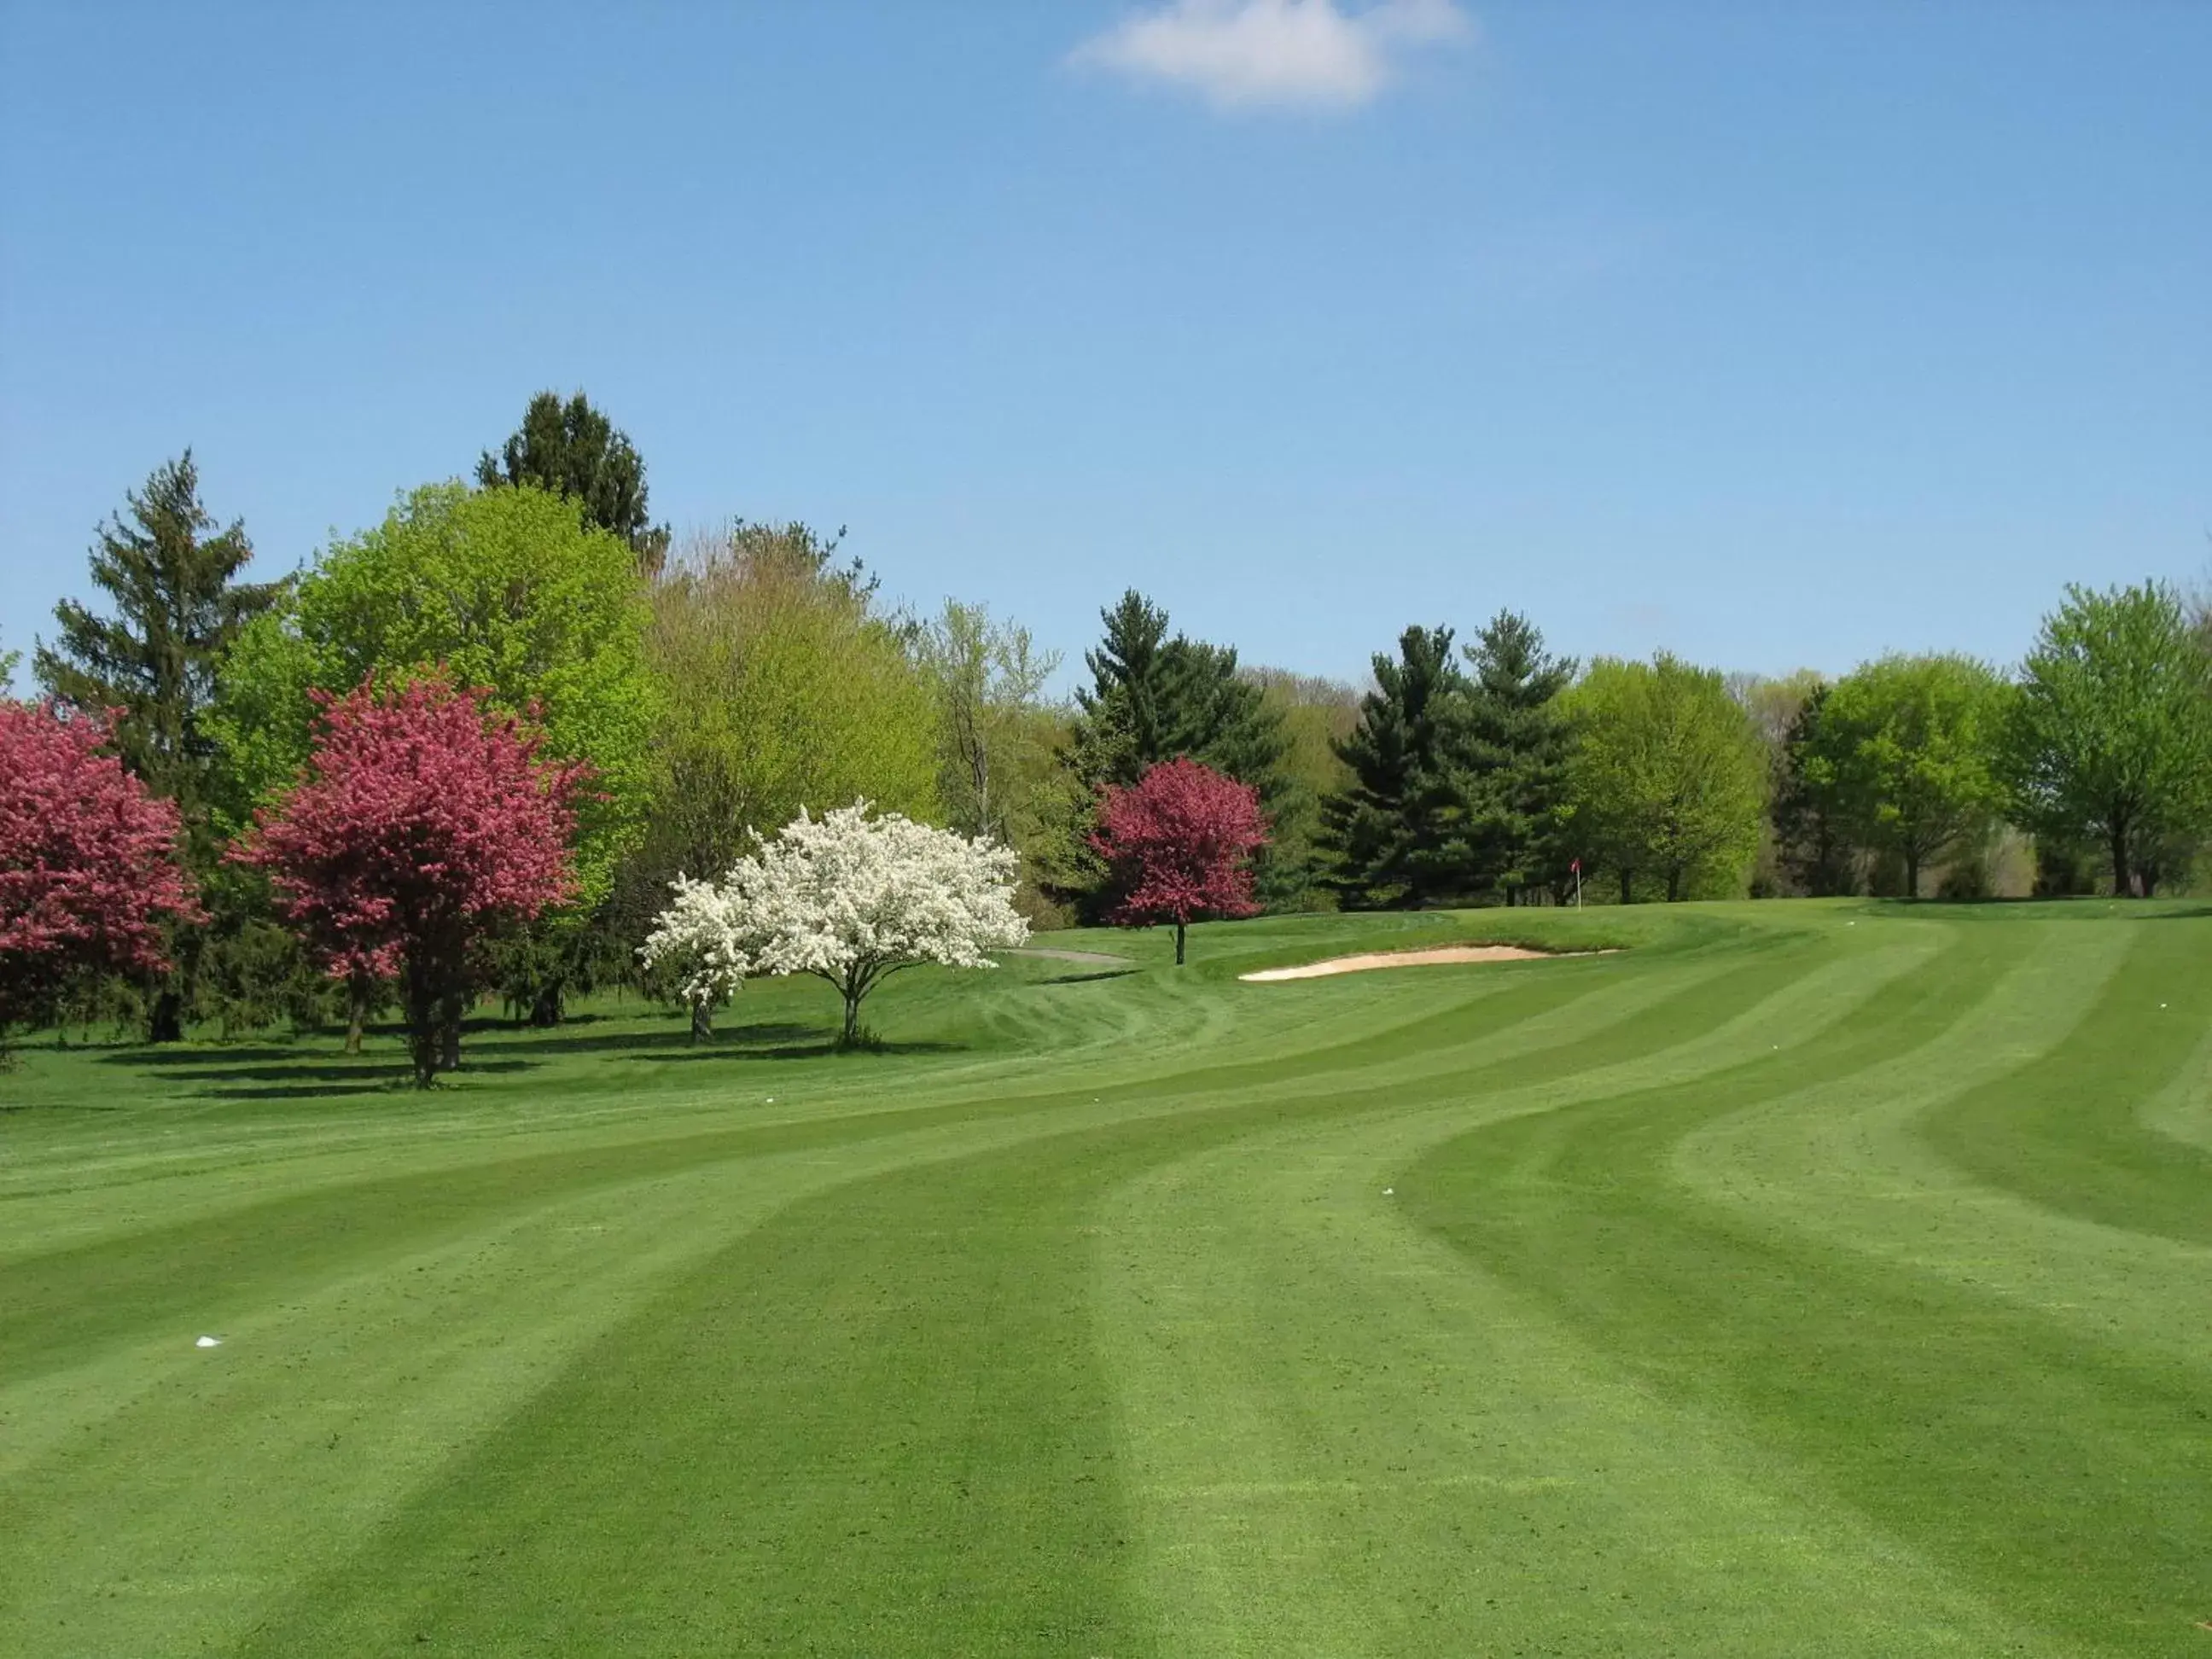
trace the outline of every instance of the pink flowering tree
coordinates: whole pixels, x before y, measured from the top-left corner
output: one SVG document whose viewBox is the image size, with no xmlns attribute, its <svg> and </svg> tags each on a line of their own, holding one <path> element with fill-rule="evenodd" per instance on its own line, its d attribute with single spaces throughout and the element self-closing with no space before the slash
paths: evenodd
<svg viewBox="0 0 2212 1659">
<path fill-rule="evenodd" d="M 1191 921 L 1254 915 L 1252 857 L 1269 839 L 1256 791 L 1186 757 L 1153 765 L 1133 787 L 1105 788 L 1091 845 L 1108 864 L 1120 896 L 1109 919 L 1124 926 L 1176 925 L 1176 963 L 1185 962 L 1185 928 Z"/>
<path fill-rule="evenodd" d="M 481 695 L 435 678 L 392 689 L 364 684 L 340 700 L 323 696 L 315 748 L 298 784 L 274 809 L 265 809 L 233 857 L 268 871 L 279 907 L 335 977 L 398 977 L 417 1085 L 459 1064 L 460 1024 L 485 969 L 481 946 L 489 938 L 570 898 L 576 890 L 571 851 L 574 800 L 582 769 L 540 760 L 538 736 L 485 708 Z"/>
<path fill-rule="evenodd" d="M 176 856 L 180 823 L 174 802 L 153 798 L 116 758 L 100 752 L 110 733 L 106 716 L 0 700 L 0 1032 L 52 1017 L 69 978 L 81 971 L 150 974 L 165 971 L 164 922 L 203 919 Z"/>
</svg>

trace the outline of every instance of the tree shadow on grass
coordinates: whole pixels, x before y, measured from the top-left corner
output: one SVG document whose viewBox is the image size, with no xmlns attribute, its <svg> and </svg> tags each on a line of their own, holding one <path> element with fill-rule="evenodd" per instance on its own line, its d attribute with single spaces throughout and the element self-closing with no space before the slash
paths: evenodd
<svg viewBox="0 0 2212 1659">
<path fill-rule="evenodd" d="M 196 1077 L 214 1085 L 197 1091 L 199 1098 L 243 1100 L 331 1097 L 374 1094 L 416 1092 L 411 1066 L 403 1061 L 353 1066 L 287 1066 L 246 1073 L 211 1072 Z M 540 1062 L 526 1060 L 476 1060 L 465 1055 L 459 1073 L 441 1074 L 441 1082 L 486 1074 L 506 1074 L 537 1069 Z"/>
<path fill-rule="evenodd" d="M 2212 902 L 2197 901 L 2170 908 L 2179 901 L 2166 898 L 2147 900 L 2107 894 L 2079 894 L 2059 896 L 1996 896 L 1968 900 L 1881 898 L 1863 900 L 1856 908 L 1862 912 L 1902 916 L 1919 915 L 1957 919 L 2017 920 L 2020 910 L 2033 910 L 2033 920 L 2075 921 L 2092 924 L 2111 920 L 2129 920 L 2143 922 L 2200 921 L 2212 916 Z"/>
<path fill-rule="evenodd" d="M 193 1082 L 252 1084 L 263 1082 L 341 1083 L 360 1082 L 408 1070 L 404 1058 L 380 1058 L 353 1064 L 303 1064 L 265 1066 L 251 1069 L 215 1066 L 197 1070 L 171 1070 L 163 1074 L 167 1079 Z M 509 1073 L 536 1068 L 539 1062 L 523 1059 L 476 1059 L 464 1054 L 462 1070 L 468 1072 Z"/>
<path fill-rule="evenodd" d="M 520 1040 L 532 1051 L 562 1054 L 620 1054 L 633 1057 L 649 1057 L 649 1050 L 687 1050 L 692 1047 L 687 1023 L 672 1022 L 664 1029 L 571 1036 L 540 1036 Z M 713 1047 L 738 1047 L 793 1042 L 819 1036 L 823 1027 L 788 1023 L 765 1023 L 719 1030 L 709 1041 Z"/>
<path fill-rule="evenodd" d="M 189 1092 L 197 1099 L 236 1101 L 331 1098 L 405 1091 L 412 1086 L 411 1069 L 404 1056 L 384 1054 L 355 1060 L 265 1048 L 236 1054 L 199 1052 L 149 1055 L 128 1054 L 103 1057 L 120 1065 L 146 1064 L 144 1075 L 165 1084 L 199 1085 Z M 544 1061 L 520 1056 L 471 1055 L 465 1052 L 461 1074 L 507 1074 L 538 1070 Z"/>
<path fill-rule="evenodd" d="M 0 1114 L 37 1112 L 101 1113 L 131 1110 L 132 1103 L 118 1100 L 96 1102 L 76 1100 L 28 1102 L 0 1098 Z"/>
<path fill-rule="evenodd" d="M 1139 972 L 1139 969 L 1131 967 L 1084 973 L 1069 973 L 1034 980 L 1030 983 L 1042 986 L 1079 984 L 1117 979 Z"/>
<path fill-rule="evenodd" d="M 174 1048 L 149 1048 L 141 1045 L 100 1054 L 96 1063 L 112 1066 L 148 1066 L 164 1069 L 194 1065 L 204 1066 L 218 1060 L 240 1065 L 300 1058 L 302 1051 L 300 1048 L 264 1044 L 229 1046 L 197 1044 Z"/>
<path fill-rule="evenodd" d="M 945 1054 L 968 1052 L 966 1045 L 933 1041 L 899 1042 L 872 1042 L 852 1049 L 842 1048 L 833 1036 L 818 1036 L 812 1042 L 781 1043 L 768 1047 L 727 1044 L 719 1036 L 710 1042 L 676 1047 L 659 1053 L 629 1054 L 623 1059 L 659 1062 L 728 1061 L 755 1060 L 784 1060 L 817 1059 L 847 1054 L 860 1057 L 881 1055 Z"/>
<path fill-rule="evenodd" d="M 304 1084 L 262 1086 L 238 1085 L 214 1087 L 198 1091 L 198 1098 L 233 1101 L 335 1098 L 411 1092 L 410 1074 L 396 1071 L 380 1079 L 364 1079 L 351 1084 Z"/>
</svg>

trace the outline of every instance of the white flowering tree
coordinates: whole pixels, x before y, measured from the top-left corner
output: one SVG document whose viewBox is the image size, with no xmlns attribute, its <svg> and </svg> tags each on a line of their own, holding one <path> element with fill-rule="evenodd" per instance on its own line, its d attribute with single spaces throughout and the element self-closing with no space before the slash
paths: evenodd
<svg viewBox="0 0 2212 1659">
<path fill-rule="evenodd" d="M 712 1035 L 712 1011 L 735 994 L 751 969 L 749 940 L 741 926 L 739 895 L 705 880 L 691 879 L 679 872 L 672 884 L 672 903 L 659 915 L 639 955 L 647 969 L 667 967 L 682 975 L 678 986 L 690 1009 L 693 1041 Z"/>
<path fill-rule="evenodd" d="M 848 1045 L 857 1037 L 860 1004 L 881 981 L 902 969 L 928 962 L 958 969 L 994 967 L 986 952 L 1023 944 L 1029 928 L 1012 905 L 1018 859 L 1010 848 L 914 822 L 895 812 L 872 817 L 861 802 L 814 817 L 805 812 L 735 866 L 719 884 L 678 879 L 671 907 L 660 915 L 642 953 L 648 965 L 667 961 L 682 968 L 696 1033 L 713 1008 L 751 975 L 811 974 L 836 986 L 844 1001 L 842 1041 Z"/>
</svg>

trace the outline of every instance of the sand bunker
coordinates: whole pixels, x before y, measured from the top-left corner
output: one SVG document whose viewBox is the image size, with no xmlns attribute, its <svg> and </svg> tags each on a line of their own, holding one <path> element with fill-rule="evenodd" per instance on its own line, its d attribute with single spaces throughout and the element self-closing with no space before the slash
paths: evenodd
<svg viewBox="0 0 2212 1659">
<path fill-rule="evenodd" d="M 1494 945 L 1454 946 L 1344 957 L 1303 965 L 1258 971 L 1238 976 L 1247 981 L 1277 981 L 1322 977 L 1340 974 L 1406 966 L 1531 960 L 1612 953 L 1608 951 L 1547 952 L 1516 946 Z"/>
</svg>

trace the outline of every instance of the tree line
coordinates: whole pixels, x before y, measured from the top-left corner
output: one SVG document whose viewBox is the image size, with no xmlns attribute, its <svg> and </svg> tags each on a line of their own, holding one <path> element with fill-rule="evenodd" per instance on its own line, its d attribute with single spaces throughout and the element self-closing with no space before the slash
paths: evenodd
<svg viewBox="0 0 2212 1659">
<path fill-rule="evenodd" d="M 165 915 L 161 972 L 89 972 L 50 991 L 49 1014 L 135 1021 L 155 1041 L 208 1020 L 241 1031 L 283 1018 L 361 1024 L 395 992 L 370 964 L 334 977 L 283 924 L 267 872 L 231 854 L 298 784 L 325 710 L 359 690 L 438 676 L 524 727 L 548 764 L 575 768 L 570 886 L 489 947 L 477 968 L 522 1020 L 557 1023 L 574 993 L 617 981 L 669 994 L 637 954 L 678 880 L 727 871 L 763 830 L 854 801 L 1002 843 L 1018 854 L 1018 905 L 1031 926 L 1150 916 L 1102 840 L 1103 814 L 1163 765 L 1191 761 L 1247 788 L 1262 825 L 1231 837 L 1252 856 L 1235 908 L 1300 909 L 1858 893 L 1984 894 L 2000 846 L 2027 848 L 2038 891 L 2148 894 L 2184 882 L 2212 824 L 2212 664 L 2203 615 L 2162 585 L 2068 591 L 2014 670 L 1950 654 L 1886 657 L 1836 679 L 1732 678 L 1661 653 L 1647 661 L 1559 658 L 1528 617 L 1502 611 L 1462 642 L 1449 626 L 1409 626 L 1362 689 L 1242 662 L 1234 646 L 1191 638 L 1135 591 L 1109 605 L 1072 699 L 1048 693 L 1059 662 L 1015 622 L 958 601 L 924 617 L 892 606 L 837 532 L 740 520 L 681 538 L 650 518 L 645 465 L 630 440 L 584 398 L 540 394 L 472 477 L 404 492 L 380 523 L 333 541 L 292 577 L 248 583 L 246 530 L 207 512 L 191 454 L 161 467 L 98 532 L 89 571 L 105 608 L 64 600 L 30 665 L 52 711 L 106 712 L 112 757 L 173 813 L 194 902 Z"/>
</svg>

